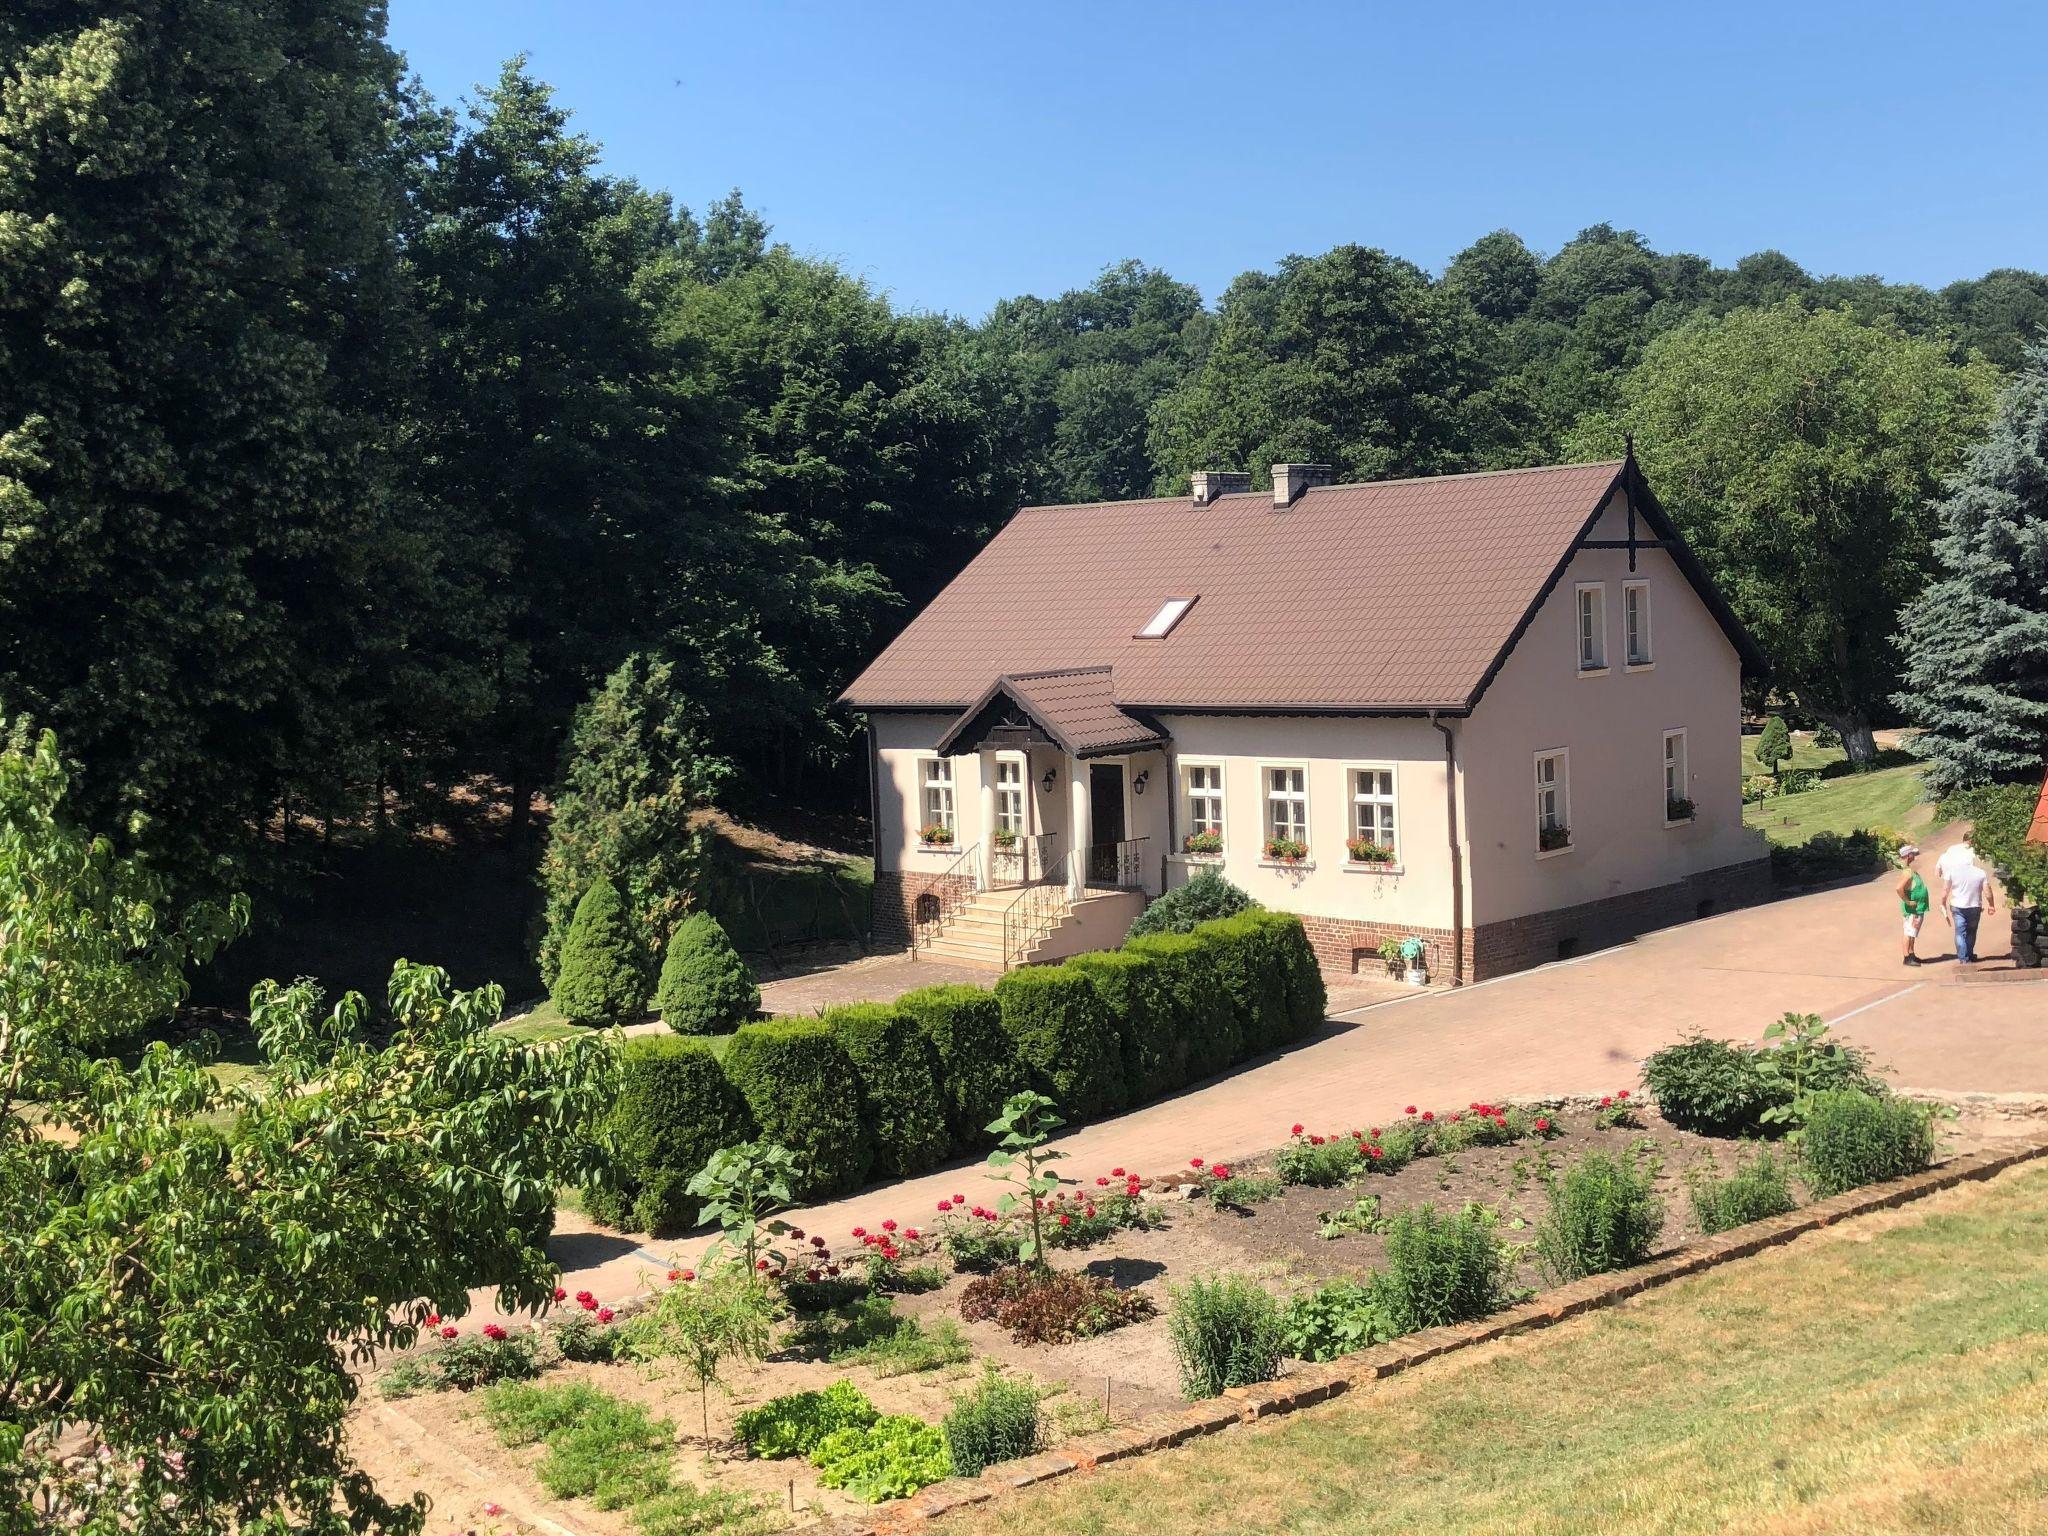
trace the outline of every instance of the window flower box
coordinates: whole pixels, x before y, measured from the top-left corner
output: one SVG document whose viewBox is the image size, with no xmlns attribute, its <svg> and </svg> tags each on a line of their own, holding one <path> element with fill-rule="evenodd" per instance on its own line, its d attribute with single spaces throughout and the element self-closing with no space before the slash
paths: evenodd
<svg viewBox="0 0 2048 1536">
<path fill-rule="evenodd" d="M 1570 828 L 1560 825 L 1540 827 L 1538 837 L 1538 852 L 1551 852 L 1562 851 L 1571 845 Z"/>
<path fill-rule="evenodd" d="M 920 828 L 918 835 L 921 843 L 927 847 L 949 847 L 954 843 L 955 837 L 954 831 L 951 827 L 935 823 Z"/>
<path fill-rule="evenodd" d="M 1355 837 L 1347 841 L 1347 850 L 1351 863 L 1366 865 L 1391 866 L 1395 861 L 1394 849 L 1376 843 L 1366 838 Z"/>
<path fill-rule="evenodd" d="M 1269 861 L 1287 865 L 1299 864 L 1308 857 L 1308 849 L 1305 843 L 1293 837 L 1268 838 L 1263 845 L 1263 857 Z"/>
<path fill-rule="evenodd" d="M 1667 800 L 1666 820 L 1669 825 L 1691 821 L 1695 813 L 1694 803 L 1687 797 L 1678 797 Z"/>
<path fill-rule="evenodd" d="M 994 848 L 1001 852 L 1010 852 L 1015 849 L 1020 836 L 1015 830 L 1007 828 L 998 828 L 992 834 L 991 840 Z"/>
<path fill-rule="evenodd" d="M 1199 855 L 1221 855 L 1224 849 L 1223 839 L 1220 832 L 1206 831 L 1186 834 L 1183 840 L 1183 853 Z"/>
</svg>

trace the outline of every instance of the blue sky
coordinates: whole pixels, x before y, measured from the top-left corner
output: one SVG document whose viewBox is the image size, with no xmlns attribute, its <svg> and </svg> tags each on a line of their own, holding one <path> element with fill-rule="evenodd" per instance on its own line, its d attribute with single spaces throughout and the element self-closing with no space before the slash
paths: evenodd
<svg viewBox="0 0 2048 1536">
<path fill-rule="evenodd" d="M 2048 7 L 1980 4 L 1577 5 L 988 3 L 695 4 L 677 0 L 391 0 L 391 37 L 438 98 L 461 97 L 520 50 L 607 153 L 606 164 L 699 208 L 736 185 L 795 249 L 836 260 L 906 306 L 979 316 L 999 297 L 1085 285 L 1104 264 L 1136 256 L 1195 284 L 1211 300 L 1237 272 L 1348 241 L 1381 246 L 1436 270 L 1478 235 L 1507 226 L 1545 252 L 1600 219 L 1640 230 L 1656 248 L 1692 250 L 1724 263 L 1773 245 L 1815 272 L 1866 272 L 1936 286 L 2001 265 L 2048 269 L 2048 198 L 2043 195 Z"/>
</svg>

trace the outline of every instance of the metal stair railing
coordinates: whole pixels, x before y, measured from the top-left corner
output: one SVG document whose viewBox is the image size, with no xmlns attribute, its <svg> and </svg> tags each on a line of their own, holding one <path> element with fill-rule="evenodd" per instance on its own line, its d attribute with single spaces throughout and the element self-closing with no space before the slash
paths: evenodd
<svg viewBox="0 0 2048 1536">
<path fill-rule="evenodd" d="M 934 885 L 920 896 L 913 931 L 913 954 L 926 947 L 943 932 L 946 924 L 981 888 L 980 869 L 980 844 L 976 843 L 964 851 L 946 866 L 935 879 Z M 925 905 L 924 896 L 932 897 L 929 907 Z"/>
<path fill-rule="evenodd" d="M 1075 853 L 1070 852 L 1035 883 L 1025 886 L 1003 910 L 1003 964 L 1006 969 L 1016 964 L 1038 940 L 1054 928 L 1072 907 L 1071 886 Z"/>
</svg>

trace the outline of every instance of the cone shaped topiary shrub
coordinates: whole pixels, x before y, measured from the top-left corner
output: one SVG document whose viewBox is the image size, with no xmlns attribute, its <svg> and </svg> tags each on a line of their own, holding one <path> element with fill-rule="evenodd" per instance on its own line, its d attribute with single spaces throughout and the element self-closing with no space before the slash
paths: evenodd
<svg viewBox="0 0 2048 1536">
<path fill-rule="evenodd" d="M 1162 965 L 1155 957 L 1139 951 L 1123 950 L 1080 954 L 1066 963 L 1089 979 L 1118 1027 L 1127 1100 L 1134 1105 L 1149 1102 L 1181 1087 L 1187 1079 L 1187 1041 L 1178 1026 L 1173 994 Z"/>
<path fill-rule="evenodd" d="M 1013 1040 L 1002 1025 L 1000 1004 L 991 990 L 962 984 L 951 984 L 918 989 L 899 998 L 896 1006 L 915 1020 L 936 1053 L 941 1096 L 954 1146 L 960 1150 L 980 1150 L 995 1144 L 986 1128 L 1001 1112 L 1010 1096 L 1028 1087 L 1028 1077 Z"/>
<path fill-rule="evenodd" d="M 1215 982 L 1205 945 L 1189 933 L 1157 933 L 1128 940 L 1124 952 L 1148 958 L 1158 967 L 1158 980 L 1185 1048 L 1185 1075 L 1188 1082 L 1199 1081 L 1226 1070 L 1241 1054 L 1242 1034 L 1233 1000 Z"/>
<path fill-rule="evenodd" d="M 829 1009 L 822 1015 L 859 1074 L 864 1103 L 864 1117 L 875 1142 L 875 1174 L 882 1177 L 919 1173 L 937 1165 L 951 1147 L 939 1085 L 936 1054 L 914 1018 L 895 1004 L 859 1003 Z"/>
<path fill-rule="evenodd" d="M 643 949 L 631 926 L 622 896 L 611 880 L 601 879 L 593 883 L 579 901 L 564 944 L 551 998 L 557 1008 L 570 1022 L 606 1026 L 634 1021 L 645 1013 L 648 1000 L 648 979 Z"/>
<path fill-rule="evenodd" d="M 817 1019 L 777 1019 L 743 1026 L 733 1036 L 723 1058 L 727 1076 L 742 1093 L 758 1125 L 761 1138 L 790 1149 L 797 1161 L 801 1177 L 791 1193 L 798 1202 L 850 1193 L 866 1181 L 874 1162 L 874 1144 L 864 1120 L 863 1092 L 856 1067 L 829 1024 Z"/>
<path fill-rule="evenodd" d="M 603 1185 L 585 1186 L 584 1207 L 593 1218 L 615 1228 L 661 1233 L 695 1225 L 698 1202 L 684 1194 L 686 1186 L 718 1149 L 753 1140 L 758 1130 L 744 1097 L 728 1078 L 711 1048 L 703 1042 L 658 1036 L 629 1039 L 621 1052 L 618 1094 L 606 1124 L 616 1151 L 612 1178 Z"/>
<path fill-rule="evenodd" d="M 698 912 L 682 920 L 669 939 L 656 994 L 656 1007 L 662 1018 L 676 1033 L 688 1035 L 727 1032 L 751 1020 L 760 1007 L 760 990 L 751 971 L 731 943 L 722 926 L 710 913 Z"/>
<path fill-rule="evenodd" d="M 1080 1119 L 1119 1110 L 1126 1103 L 1121 1035 L 1099 993 L 1084 974 L 1068 965 L 1024 968 L 1004 975 L 995 986 L 1004 1026 L 1029 1072 L 1034 1088 L 1052 1098 L 1062 1112 Z"/>
</svg>

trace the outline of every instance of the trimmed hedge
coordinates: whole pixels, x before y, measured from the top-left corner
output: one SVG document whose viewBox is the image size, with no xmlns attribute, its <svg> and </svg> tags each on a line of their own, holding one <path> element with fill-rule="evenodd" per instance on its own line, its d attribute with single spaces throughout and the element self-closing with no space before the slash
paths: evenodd
<svg viewBox="0 0 2048 1536">
<path fill-rule="evenodd" d="M 1140 951 L 1122 950 L 1080 954 L 1066 963 L 1089 980 L 1113 1020 L 1120 1022 L 1121 1063 L 1127 1102 L 1143 1104 L 1181 1088 L 1187 1080 L 1187 1041 L 1179 1030 L 1173 994 L 1158 958 Z"/>
<path fill-rule="evenodd" d="M 916 1174 L 933 1167 L 945 1158 L 951 1146 L 940 1089 L 935 1052 L 914 1017 L 894 1004 L 860 1003 L 830 1008 L 821 1017 L 858 1072 L 867 1121 L 875 1142 L 875 1173 L 884 1176 Z"/>
<path fill-rule="evenodd" d="M 1161 933 L 1130 940 L 1123 951 L 1152 959 L 1159 969 L 1161 987 L 1185 1047 L 1185 1080 L 1193 1083 L 1226 1071 L 1243 1053 L 1242 1030 L 1233 1001 L 1216 983 L 1205 942 L 1191 934 Z"/>
<path fill-rule="evenodd" d="M 1003 1024 L 1038 1089 L 1052 1098 L 1062 1114 L 1070 1118 L 1092 1117 L 1119 1109 L 1126 1103 L 1120 1029 L 1086 974 L 1069 965 L 1024 968 L 1004 975 L 995 986 Z"/>
<path fill-rule="evenodd" d="M 1258 1055 L 1285 1043 L 1290 1037 L 1286 979 L 1274 962 L 1278 947 L 1254 914 L 1243 914 L 1201 925 L 1190 933 L 1201 945 L 1211 971 L 1210 984 L 1226 994 L 1237 1017 L 1240 1034 L 1239 1059 Z"/>
<path fill-rule="evenodd" d="M 679 1034 L 703 1034 L 728 1031 L 751 1020 L 760 1007 L 760 992 L 756 979 L 714 916 L 703 911 L 686 917 L 669 938 L 655 997 L 656 1008 L 665 1023 Z"/>
<path fill-rule="evenodd" d="M 1262 930 L 1268 949 L 1267 962 L 1285 979 L 1286 1041 L 1298 1041 L 1314 1033 L 1326 1019 L 1328 1007 L 1327 989 L 1313 947 L 1299 918 L 1291 914 L 1262 910 L 1245 912 L 1240 919 Z"/>
<path fill-rule="evenodd" d="M 744 1026 L 735 1032 L 723 1058 L 727 1075 L 744 1096 L 758 1124 L 761 1138 L 783 1145 L 794 1154 L 801 1174 L 791 1193 L 799 1201 L 854 1192 L 866 1181 L 874 1164 L 874 1145 L 864 1119 L 864 1096 L 856 1067 L 829 1024 L 817 1019 L 778 1019 Z"/>
<path fill-rule="evenodd" d="M 937 1058 L 939 1088 L 953 1142 L 959 1150 L 980 1150 L 995 1144 L 987 1129 L 1010 1096 L 1028 1087 L 1028 1074 L 1003 1023 L 1000 1006 L 991 990 L 963 984 L 949 984 L 918 989 L 899 998 L 896 1006 L 915 1020 L 930 1043 Z"/>
<path fill-rule="evenodd" d="M 618 1094 L 605 1122 L 617 1152 L 611 1184 L 585 1186 L 584 1207 L 594 1219 L 613 1227 L 660 1233 L 683 1230 L 695 1224 L 697 1203 L 683 1192 L 688 1183 L 718 1149 L 753 1139 L 758 1129 L 745 1099 L 728 1078 L 712 1050 L 700 1042 L 660 1036 L 628 1040 L 621 1053 Z"/>
</svg>

